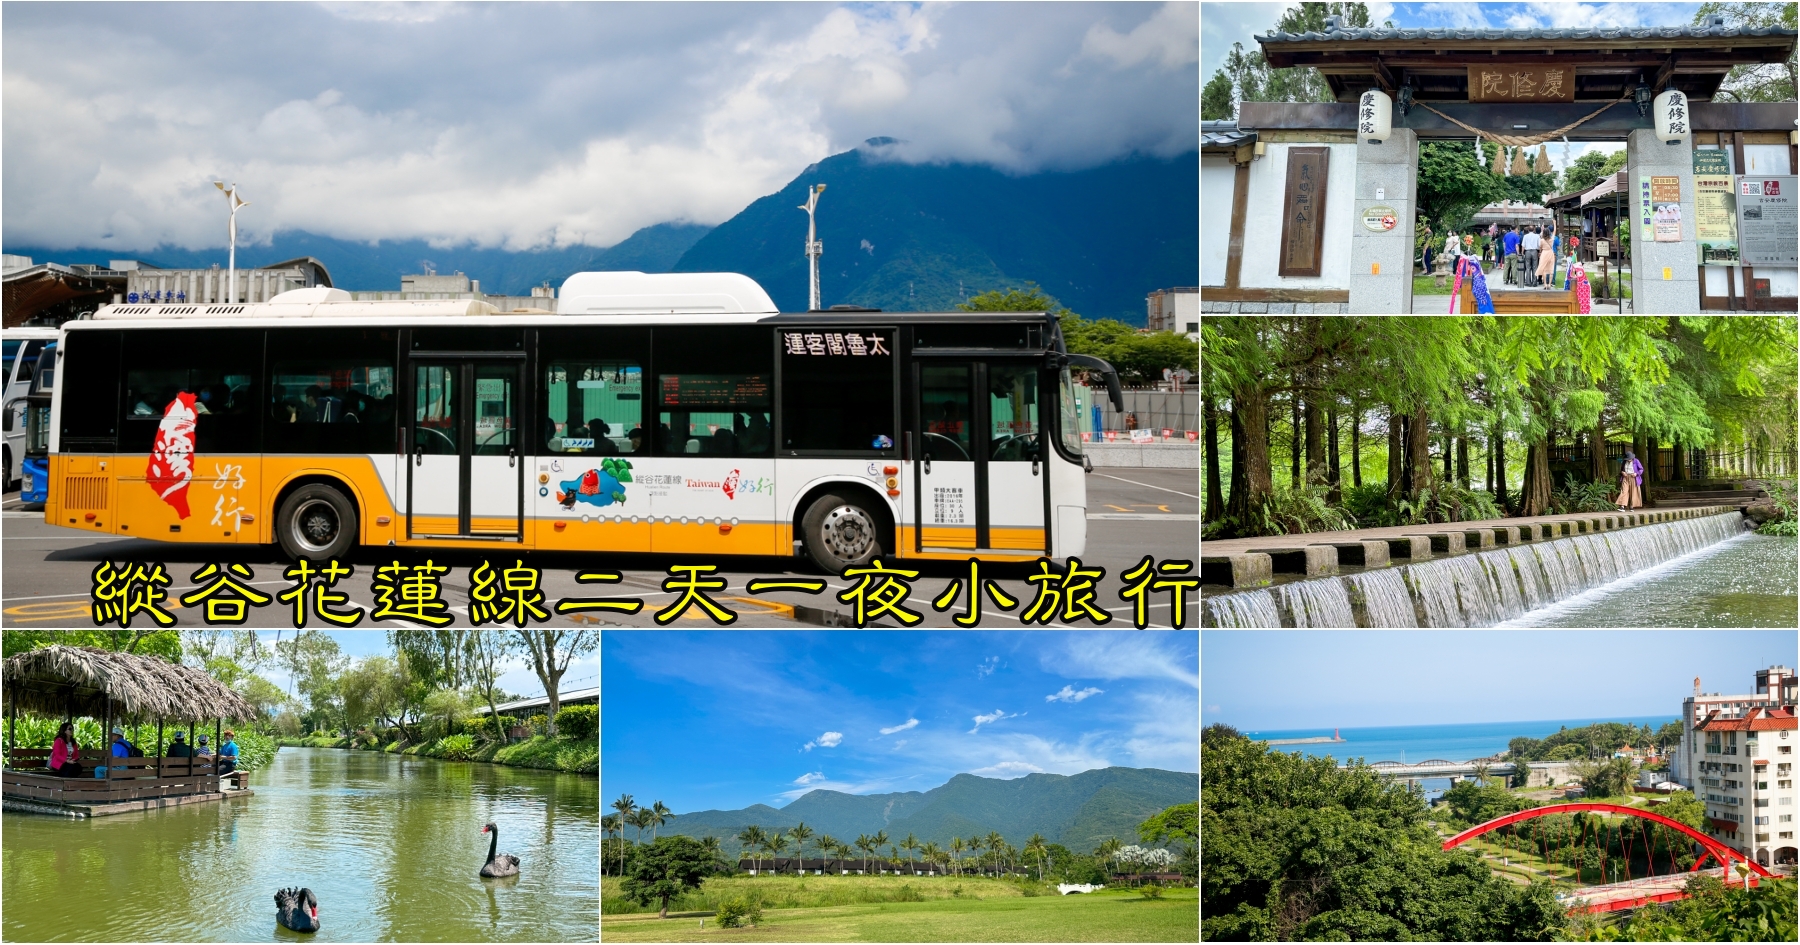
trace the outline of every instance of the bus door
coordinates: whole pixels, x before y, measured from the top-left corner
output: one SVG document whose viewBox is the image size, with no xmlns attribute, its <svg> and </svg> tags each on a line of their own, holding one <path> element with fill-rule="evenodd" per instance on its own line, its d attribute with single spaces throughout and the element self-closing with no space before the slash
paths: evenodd
<svg viewBox="0 0 1800 945">
<path fill-rule="evenodd" d="M 1039 361 L 1023 359 L 942 360 L 922 358 L 916 362 L 915 391 L 920 443 L 914 459 L 920 487 L 916 492 L 919 550 L 977 549 L 1025 552 L 1045 551 L 1044 508 L 1047 482 L 1039 438 Z"/>
<path fill-rule="evenodd" d="M 411 359 L 412 403 L 407 432 L 406 495 L 407 537 L 411 539 L 471 539 L 522 541 L 524 463 L 520 453 L 523 428 L 521 406 L 523 360 L 416 358 Z"/>
</svg>

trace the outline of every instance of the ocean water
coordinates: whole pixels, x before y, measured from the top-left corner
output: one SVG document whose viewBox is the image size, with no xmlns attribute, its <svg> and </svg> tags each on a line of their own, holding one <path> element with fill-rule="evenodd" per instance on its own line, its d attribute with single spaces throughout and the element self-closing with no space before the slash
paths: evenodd
<svg viewBox="0 0 1800 945">
<path fill-rule="evenodd" d="M 1509 741 L 1516 737 L 1544 738 L 1564 728 L 1578 728 L 1598 722 L 1619 722 L 1636 726 L 1647 725 L 1654 731 L 1666 723 L 1679 720 L 1678 714 L 1662 716 L 1616 717 L 1537 721 L 1494 722 L 1442 725 L 1415 725 L 1337 729 L 1344 742 L 1273 746 L 1273 750 L 1331 757 L 1343 763 L 1359 757 L 1368 762 L 1389 760 L 1413 763 L 1436 759 L 1461 761 L 1490 756 L 1506 750 Z M 1260 740 L 1332 736 L 1332 727 L 1306 729 L 1243 731 L 1246 736 Z M 1449 788 L 1448 778 L 1424 780 L 1427 798 L 1435 797 Z"/>
</svg>

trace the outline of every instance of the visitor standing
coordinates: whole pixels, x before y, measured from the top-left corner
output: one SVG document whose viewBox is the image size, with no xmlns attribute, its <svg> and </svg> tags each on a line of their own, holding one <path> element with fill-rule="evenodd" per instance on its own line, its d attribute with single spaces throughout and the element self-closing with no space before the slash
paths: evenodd
<svg viewBox="0 0 1800 945">
<path fill-rule="evenodd" d="M 1621 511 L 1643 507 L 1641 491 L 1643 466 L 1629 447 L 1626 451 L 1626 458 L 1621 471 L 1620 487 L 1616 503 L 1617 509 Z"/>
<path fill-rule="evenodd" d="M 1528 227 L 1526 232 L 1521 241 L 1521 247 L 1524 263 L 1524 285 L 1531 287 L 1537 286 L 1536 270 L 1538 265 L 1538 258 L 1541 245 L 1541 238 L 1534 227 Z"/>
<path fill-rule="evenodd" d="M 1534 275 L 1535 283 L 1543 287 L 1554 288 L 1553 276 L 1557 253 L 1553 238 L 1541 238 L 1543 241 L 1540 249 L 1537 269 Z"/>
<path fill-rule="evenodd" d="M 1425 275 L 1430 275 L 1432 271 L 1431 264 L 1434 236 L 1430 226 L 1427 222 L 1423 230 L 1424 236 L 1423 241 L 1422 262 Z"/>
<path fill-rule="evenodd" d="M 1506 270 L 1503 280 L 1506 284 L 1514 282 L 1512 258 L 1518 251 L 1520 235 L 1515 228 L 1508 226 L 1503 239 L 1503 255 L 1502 260 Z"/>
</svg>

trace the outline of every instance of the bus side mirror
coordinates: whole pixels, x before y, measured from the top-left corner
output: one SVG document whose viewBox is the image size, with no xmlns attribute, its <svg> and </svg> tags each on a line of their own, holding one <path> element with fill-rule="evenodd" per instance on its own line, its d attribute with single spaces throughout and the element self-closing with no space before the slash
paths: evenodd
<svg viewBox="0 0 1800 945">
<path fill-rule="evenodd" d="M 15 426 L 13 409 L 9 406 L 0 417 L 0 432 L 12 432 Z"/>
</svg>

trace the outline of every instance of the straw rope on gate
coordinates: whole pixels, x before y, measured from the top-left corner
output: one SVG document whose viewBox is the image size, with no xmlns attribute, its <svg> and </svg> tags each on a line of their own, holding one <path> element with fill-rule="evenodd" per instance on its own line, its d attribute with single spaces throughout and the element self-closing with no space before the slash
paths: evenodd
<svg viewBox="0 0 1800 945">
<path fill-rule="evenodd" d="M 1422 102 L 1415 103 L 1478 137 L 1487 139 L 1507 147 L 1525 147 L 1544 143 L 1561 137 L 1615 105 L 1630 100 L 1630 93 L 1615 101 L 1609 102 L 1590 114 L 1566 126 L 1540 135 L 1521 136 L 1497 134 L 1480 130 L 1438 110 Z"/>
</svg>

